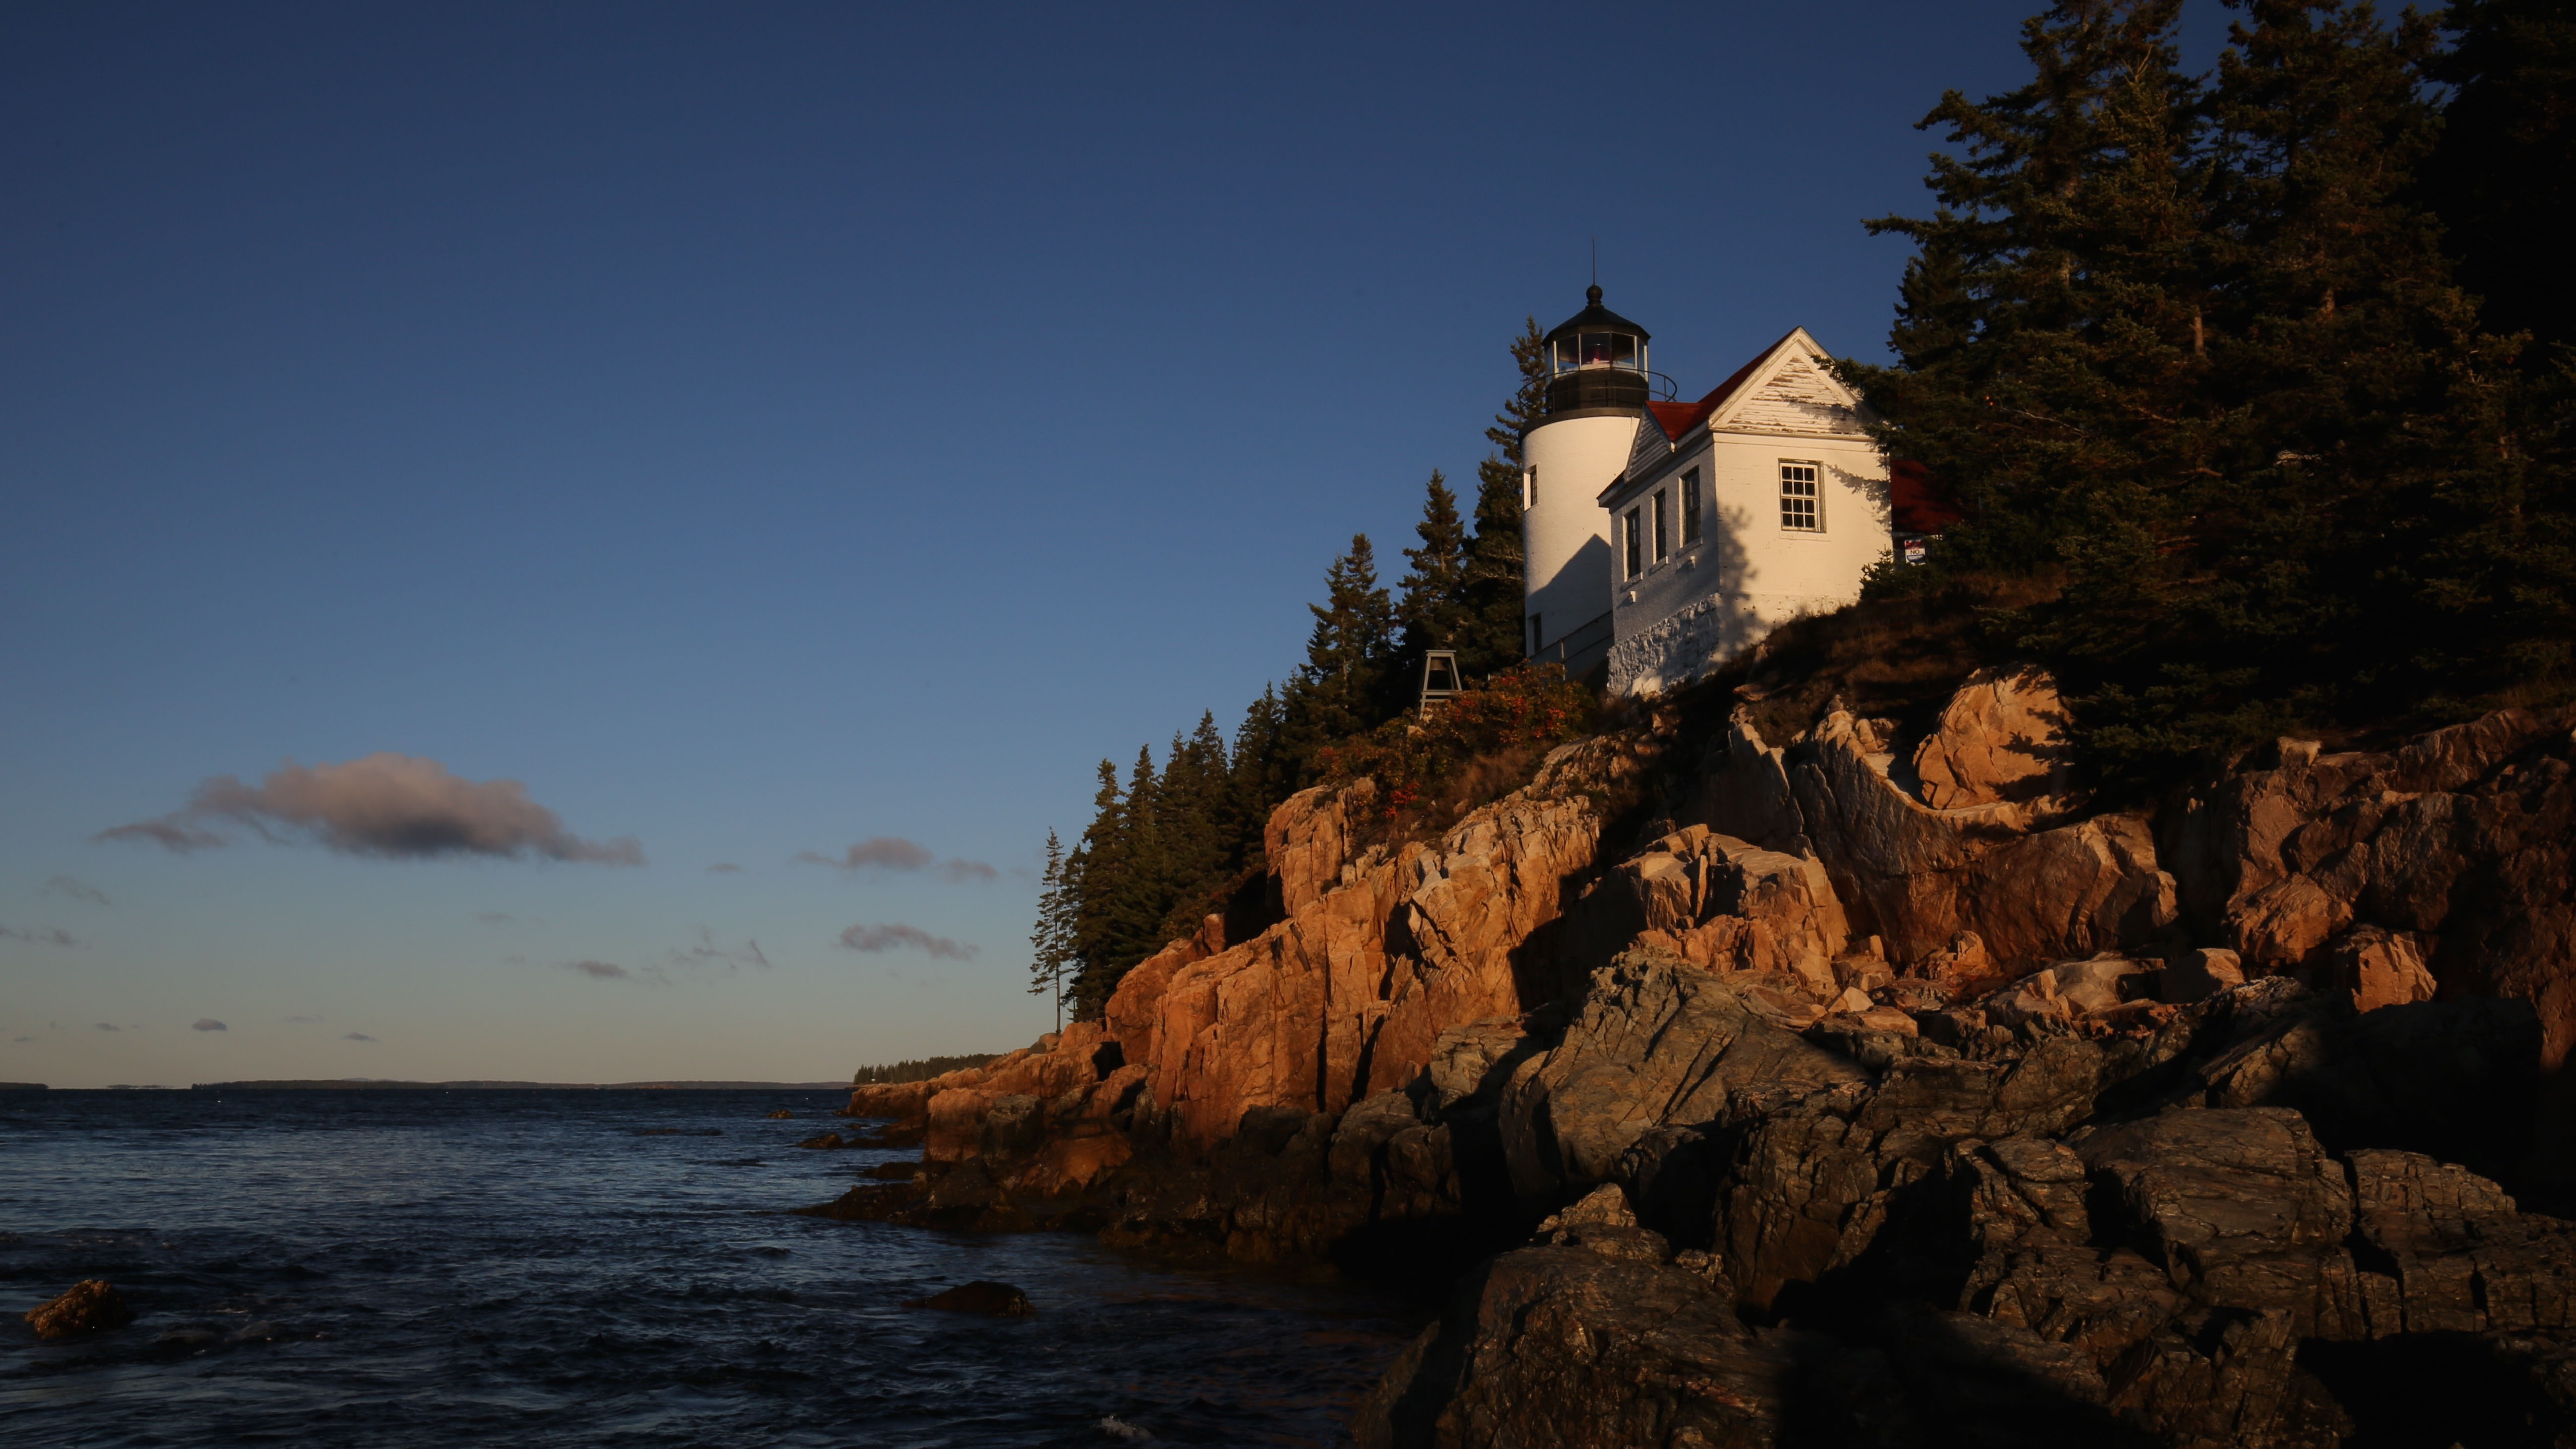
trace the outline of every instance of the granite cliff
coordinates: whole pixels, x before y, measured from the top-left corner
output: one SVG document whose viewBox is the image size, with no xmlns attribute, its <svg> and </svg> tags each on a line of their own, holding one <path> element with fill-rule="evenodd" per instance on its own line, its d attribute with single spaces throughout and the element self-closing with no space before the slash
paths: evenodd
<svg viewBox="0 0 2576 1449">
<path fill-rule="evenodd" d="M 1368 781 L 1301 793 L 1269 821 L 1270 921 L 1236 941 L 1217 918 L 1132 971 L 1103 1014 L 975 1071 L 855 1092 L 848 1111 L 921 1131 L 921 1168 L 813 1211 L 954 1226 L 1067 1228 L 1254 1259 L 1305 1254 L 1458 1279 L 1449 1309 L 1388 1376 L 1360 1425 L 1365 1444 L 2169 1443 L 2329 1444 L 2426 1423 L 2466 1444 L 2505 1418 L 2544 1444 L 2576 1418 L 2576 1229 L 2540 1211 L 2574 1201 L 2564 1065 L 2576 1038 L 2576 797 L 2569 714 L 2502 713 L 2369 754 L 2287 740 L 2151 810 L 2093 810 L 2070 770 L 2063 707 L 2043 674 L 1978 676 L 1915 733 L 1832 706 L 1789 741 L 1766 741 L 1748 707 L 1696 728 L 1676 711 L 1556 751 L 1527 786 L 1426 841 L 1387 837 Z"/>
</svg>

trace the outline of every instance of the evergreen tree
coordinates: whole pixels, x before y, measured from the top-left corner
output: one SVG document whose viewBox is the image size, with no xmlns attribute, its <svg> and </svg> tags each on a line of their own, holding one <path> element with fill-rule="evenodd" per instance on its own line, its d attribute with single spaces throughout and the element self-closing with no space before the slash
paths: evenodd
<svg viewBox="0 0 2576 1449">
<path fill-rule="evenodd" d="M 2070 0 L 2025 24 L 2023 46 L 2036 75 L 2021 89 L 1973 103 L 1953 90 L 1922 124 L 1945 127 L 1960 156 L 1936 156 L 1928 184 L 1940 206 L 1932 218 L 1883 218 L 1868 225 L 1918 242 L 1895 332 L 1896 369 L 1847 368 L 1888 422 L 1881 439 L 1892 455 L 1919 459 L 1956 491 L 1972 515 L 1942 543 L 1955 565 L 2028 571 L 2070 559 L 2126 610 L 2138 611 L 2136 569 L 2170 516 L 2189 507 L 2172 485 L 2205 469 L 2206 425 L 2193 391 L 2205 363 L 2206 314 L 2214 264 L 2206 243 L 2209 174 L 2199 147 L 2198 89 L 2176 68 L 2176 0 Z"/>
<path fill-rule="evenodd" d="M 1105 758 L 1098 763 L 1093 818 L 1071 858 L 1076 882 L 1073 953 L 1078 963 L 1074 992 L 1076 1014 L 1079 1019 L 1095 1019 L 1114 989 L 1120 968 L 1116 963 L 1121 945 L 1117 916 L 1129 873 L 1124 802 L 1114 764 Z"/>
<path fill-rule="evenodd" d="M 2530 331 L 2537 345 L 2525 354 L 2536 368 L 2554 367 L 2557 344 L 2576 345 L 2576 303 L 2564 276 L 2570 236 L 2576 236 L 2576 4 L 2568 0 L 2452 0 L 2441 22 L 2456 38 L 2451 50 L 2427 57 L 2425 69 L 2456 90 L 2446 109 L 2438 150 L 2424 173 L 2427 192 L 2444 222 L 2463 286 L 2484 299 L 2485 327 L 2499 333 Z"/>
<path fill-rule="evenodd" d="M 1069 860 L 1054 829 L 1050 828 L 1045 846 L 1046 862 L 1042 877 L 1037 921 L 1032 933 L 1031 994 L 1054 995 L 1058 1031 L 1062 1029 L 1066 978 L 1077 968 L 1076 929 L 1081 889 L 1079 856 Z"/>
<path fill-rule="evenodd" d="M 1287 751 L 1285 710 L 1276 690 L 1268 686 L 1249 707 L 1235 735 L 1228 771 L 1228 819 L 1238 861 L 1248 863 L 1260 858 L 1263 851 L 1263 835 L 1269 813 L 1295 790 L 1300 768 Z"/>
<path fill-rule="evenodd" d="M 1465 586 L 1468 537 L 1457 510 L 1457 500 L 1436 468 L 1429 478 L 1422 520 L 1415 526 L 1420 547 L 1403 550 L 1410 567 L 1401 581 L 1395 616 L 1401 632 L 1396 654 L 1398 662 L 1389 679 L 1389 705 L 1398 711 L 1409 704 L 1418 688 L 1422 661 L 1427 651 L 1437 648 L 1457 648 L 1466 626 Z"/>
<path fill-rule="evenodd" d="M 1156 775 L 1150 747 L 1141 745 L 1124 790 L 1126 878 L 1112 908 L 1113 934 L 1107 973 L 1111 990 L 1129 968 L 1163 945 L 1158 931 L 1170 904 L 1170 863 L 1165 834 L 1161 784 Z"/>
<path fill-rule="evenodd" d="M 1928 464 L 1972 512 L 1942 543 L 1944 568 L 2057 574 L 2063 592 L 2021 618 L 2019 646 L 2050 662 L 2075 691 L 2080 739 L 2113 783 L 2141 788 L 2294 724 L 2441 694 L 2461 684 L 2493 691 L 2565 655 L 2565 556 L 2541 505 L 2557 478 L 2512 437 L 2511 344 L 2479 335 L 2413 187 L 2437 127 L 2415 78 L 2430 54 L 2430 30 L 2412 17 L 2387 27 L 2359 0 L 2244 0 L 2213 84 L 2174 70 L 2171 0 L 2072 0 L 2024 28 L 2035 80 L 1977 105 L 1951 93 L 1934 113 L 1963 154 L 1934 161 L 1935 216 L 1874 223 L 1917 240 L 1892 338 L 1897 368 L 1846 367 L 1884 417 L 1883 446 Z"/>
<path fill-rule="evenodd" d="M 1378 586 L 1372 543 L 1364 534 L 1353 536 L 1349 551 L 1331 564 L 1326 575 L 1327 601 L 1309 607 L 1314 619 L 1306 661 L 1297 674 L 1290 702 L 1292 746 L 1302 761 L 1323 745 L 1369 729 L 1385 717 L 1382 706 L 1384 679 L 1391 661 L 1394 619 L 1387 591 Z"/>
<path fill-rule="evenodd" d="M 1518 376 L 1518 385 L 1485 435 L 1495 449 L 1478 466 L 1478 484 L 1462 589 L 1463 619 L 1455 640 L 1462 670 L 1474 676 L 1485 676 L 1518 663 L 1526 656 L 1528 642 L 1525 620 L 1525 550 L 1523 532 L 1523 438 L 1543 417 L 1547 376 L 1543 337 L 1533 318 L 1525 318 L 1524 331 L 1508 345 Z"/>
</svg>

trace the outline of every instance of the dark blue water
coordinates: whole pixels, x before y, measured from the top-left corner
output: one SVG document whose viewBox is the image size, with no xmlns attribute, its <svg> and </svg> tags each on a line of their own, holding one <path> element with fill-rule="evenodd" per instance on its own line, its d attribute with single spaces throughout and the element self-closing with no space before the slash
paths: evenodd
<svg viewBox="0 0 2576 1449">
<path fill-rule="evenodd" d="M 786 1216 L 780 1210 L 836 1197 L 864 1167 L 905 1153 L 799 1150 L 793 1143 L 833 1125 L 834 1095 L 808 1093 L 280 1091 L 259 1093 L 73 1092 L 0 1096 L 0 1443 L 31 1445 L 1029 1446 L 1129 1444 L 1323 1445 L 1346 1441 L 1349 1410 L 1415 1325 L 1403 1305 L 1350 1288 L 1236 1271 L 1174 1269 L 1060 1235 L 962 1235 Z M 71 1344 L 38 1342 L 17 1315 L 88 1276 L 112 1281 L 141 1315 L 131 1327 Z M 900 1302 L 980 1277 L 1021 1285 L 1040 1312 L 1022 1321 L 904 1310 Z"/>
</svg>

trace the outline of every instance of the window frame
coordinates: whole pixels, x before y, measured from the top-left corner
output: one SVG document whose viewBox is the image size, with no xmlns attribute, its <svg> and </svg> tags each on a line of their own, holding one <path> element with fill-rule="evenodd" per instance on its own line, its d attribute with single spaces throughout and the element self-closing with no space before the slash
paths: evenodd
<svg viewBox="0 0 2576 1449">
<path fill-rule="evenodd" d="M 1630 581 L 1642 576 L 1639 507 L 1631 506 L 1622 516 L 1622 552 L 1626 567 L 1625 577 Z"/>
<path fill-rule="evenodd" d="M 1681 497 L 1681 547 L 1687 549 L 1701 542 L 1702 530 L 1701 470 L 1697 466 L 1684 471 L 1680 485 Z"/>
<path fill-rule="evenodd" d="M 1781 458 L 1777 460 L 1777 496 L 1779 507 L 1779 530 L 1784 533 L 1821 535 L 1826 532 L 1822 487 L 1824 466 L 1820 459 Z M 1792 485 L 1803 482 L 1808 491 L 1803 494 L 1792 493 Z M 1804 469 L 1807 475 L 1802 479 L 1792 477 L 1792 469 Z M 1794 522 L 1793 518 L 1800 510 L 1807 516 L 1804 523 Z M 1803 510 L 1796 508 L 1794 504 L 1804 504 Z"/>
<path fill-rule="evenodd" d="M 1652 493 L 1650 510 L 1652 531 L 1652 564 L 1660 565 L 1668 561 L 1671 555 L 1671 533 L 1667 489 L 1659 488 Z"/>
</svg>

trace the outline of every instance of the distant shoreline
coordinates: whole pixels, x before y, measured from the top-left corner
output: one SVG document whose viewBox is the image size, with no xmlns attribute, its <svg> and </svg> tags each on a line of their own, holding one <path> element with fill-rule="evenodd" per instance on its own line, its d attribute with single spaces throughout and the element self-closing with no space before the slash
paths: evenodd
<svg viewBox="0 0 2576 1449">
<path fill-rule="evenodd" d="M 248 1090 L 730 1090 L 847 1091 L 849 1082 L 703 1081 L 668 1080 L 609 1083 L 589 1083 L 492 1080 L 421 1081 L 384 1079 L 265 1079 L 191 1084 L 190 1091 Z"/>
</svg>

